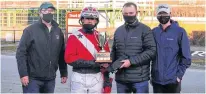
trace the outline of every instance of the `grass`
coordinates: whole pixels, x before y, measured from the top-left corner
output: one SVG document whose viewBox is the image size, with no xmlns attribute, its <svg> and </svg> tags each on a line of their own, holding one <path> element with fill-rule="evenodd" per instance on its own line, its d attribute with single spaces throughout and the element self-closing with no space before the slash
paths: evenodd
<svg viewBox="0 0 206 94">
<path fill-rule="evenodd" d="M 16 51 L 16 48 L 18 47 L 14 46 L 8 46 L 4 47 L 1 47 L 1 50 L 9 50 Z"/>
<path fill-rule="evenodd" d="M 9 42 L 5 41 L 1 41 L 1 45 L 8 44 L 14 44 L 14 42 L 12 41 Z"/>
<path fill-rule="evenodd" d="M 200 65 L 205 65 L 205 59 L 203 58 L 201 59 L 192 59 L 192 63 Z"/>
<path fill-rule="evenodd" d="M 16 48 L 18 47 L 14 46 L 7 46 L 5 47 L 1 47 L 1 54 L 8 54 L 15 53 L 16 52 Z"/>
</svg>

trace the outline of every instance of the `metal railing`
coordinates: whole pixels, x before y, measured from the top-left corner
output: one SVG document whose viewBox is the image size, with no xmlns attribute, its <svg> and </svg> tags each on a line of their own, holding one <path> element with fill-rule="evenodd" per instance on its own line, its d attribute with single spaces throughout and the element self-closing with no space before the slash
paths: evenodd
<svg viewBox="0 0 206 94">
<path fill-rule="evenodd" d="M 9 30 L 2 30 L 0 31 L 1 35 L 1 41 L 4 42 L 13 42 L 14 43 L 19 42 L 23 33 L 23 30 L 18 30 L 20 29 L 16 30 L 18 29 L 11 29 Z M 65 29 L 62 29 L 62 32 L 65 33 Z"/>
<path fill-rule="evenodd" d="M 1 30 L 1 41 L 7 42 L 11 42 L 15 43 L 21 40 L 20 39 L 20 38 L 23 32 L 23 30 L 18 30 L 12 29 L 14 30 Z"/>
</svg>

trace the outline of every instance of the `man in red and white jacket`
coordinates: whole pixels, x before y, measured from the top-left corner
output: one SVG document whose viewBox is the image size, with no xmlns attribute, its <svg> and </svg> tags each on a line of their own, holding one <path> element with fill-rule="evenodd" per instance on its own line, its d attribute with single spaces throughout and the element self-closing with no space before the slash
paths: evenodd
<svg viewBox="0 0 206 94">
<path fill-rule="evenodd" d="M 99 21 L 99 13 L 95 8 L 91 7 L 87 7 L 82 10 L 81 15 L 79 22 L 82 26 L 82 28 L 73 32 L 68 39 L 66 48 L 65 53 L 65 59 L 66 63 L 72 66 L 73 66 L 73 71 L 71 79 L 71 93 L 110 93 L 111 91 L 111 83 L 109 80 L 109 73 L 103 72 L 101 72 L 101 67 L 108 67 L 108 63 L 103 65 L 95 62 L 95 57 L 96 53 L 100 51 L 101 49 L 99 45 L 98 38 L 98 34 L 99 34 L 95 29 Z M 107 52 L 111 52 L 109 50 L 108 42 L 106 42 L 104 48 Z"/>
</svg>

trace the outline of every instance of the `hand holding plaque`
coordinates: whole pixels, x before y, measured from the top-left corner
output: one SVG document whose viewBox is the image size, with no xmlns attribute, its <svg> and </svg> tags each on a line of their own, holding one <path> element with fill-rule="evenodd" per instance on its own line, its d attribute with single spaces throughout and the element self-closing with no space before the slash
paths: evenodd
<svg viewBox="0 0 206 94">
<path fill-rule="evenodd" d="M 107 41 L 107 39 L 106 32 L 100 32 L 98 36 L 99 45 L 101 49 L 96 55 L 96 62 L 101 63 L 111 63 L 112 62 L 110 58 L 110 52 L 106 52 L 104 48 L 105 44 Z"/>
</svg>

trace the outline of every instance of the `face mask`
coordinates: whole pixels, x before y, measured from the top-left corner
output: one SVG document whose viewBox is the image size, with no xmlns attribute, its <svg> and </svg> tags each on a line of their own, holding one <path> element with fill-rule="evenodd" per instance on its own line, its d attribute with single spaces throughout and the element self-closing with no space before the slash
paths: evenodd
<svg viewBox="0 0 206 94">
<path fill-rule="evenodd" d="M 158 21 L 162 24 L 165 24 L 170 20 L 170 16 L 157 16 Z"/>
<path fill-rule="evenodd" d="M 127 16 L 123 15 L 123 17 L 126 23 L 127 23 L 131 24 L 135 22 L 137 18 L 136 19 L 136 15 L 134 16 Z"/>
<path fill-rule="evenodd" d="M 49 13 L 50 14 L 43 14 L 43 17 L 42 18 L 45 22 L 50 23 L 53 19 L 53 14 Z"/>
<path fill-rule="evenodd" d="M 85 29 L 85 32 L 92 32 L 95 26 L 91 24 L 83 24 L 83 28 Z"/>
</svg>

